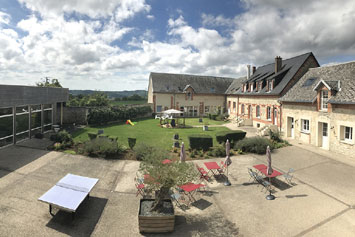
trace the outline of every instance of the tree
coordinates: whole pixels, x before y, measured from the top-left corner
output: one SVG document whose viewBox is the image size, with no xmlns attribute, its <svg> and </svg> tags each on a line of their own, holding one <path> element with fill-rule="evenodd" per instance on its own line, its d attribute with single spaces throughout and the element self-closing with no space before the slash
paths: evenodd
<svg viewBox="0 0 355 237">
<path fill-rule="evenodd" d="M 36 86 L 41 87 L 53 87 L 62 88 L 61 84 L 59 83 L 58 79 L 56 79 L 54 78 L 50 80 L 49 77 L 45 77 L 42 81 L 36 83 Z"/>
<path fill-rule="evenodd" d="M 161 148 L 155 147 L 150 147 L 149 151 L 144 154 L 140 166 L 140 172 L 145 174 L 149 174 L 151 178 L 147 181 L 145 181 L 148 189 L 156 190 L 155 200 L 152 206 L 151 211 L 159 212 L 163 212 L 163 206 L 164 200 L 169 194 L 170 189 L 175 186 L 179 186 L 187 183 L 195 181 L 198 177 L 195 167 L 192 163 L 181 162 L 175 161 L 167 164 L 163 164 L 162 161 L 168 158 L 170 153 L 169 153 Z"/>
</svg>

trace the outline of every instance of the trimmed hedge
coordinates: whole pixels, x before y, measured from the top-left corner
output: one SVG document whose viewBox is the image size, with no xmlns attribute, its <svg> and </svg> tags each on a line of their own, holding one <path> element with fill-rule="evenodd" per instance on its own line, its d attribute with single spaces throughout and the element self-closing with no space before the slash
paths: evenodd
<svg viewBox="0 0 355 237">
<path fill-rule="evenodd" d="M 192 135 L 188 136 L 189 141 L 191 150 L 192 149 L 196 149 L 198 150 L 202 149 L 202 150 L 206 151 L 211 147 L 213 146 L 213 138 L 210 136 L 208 135 L 198 134 L 196 135 Z"/>
<path fill-rule="evenodd" d="M 150 106 L 129 107 L 125 107 L 121 106 L 122 107 L 109 107 L 97 108 L 91 109 L 89 114 L 88 117 L 88 123 L 91 124 L 107 124 L 108 122 L 117 121 L 122 121 L 135 118 L 146 115 L 152 111 Z"/>
<path fill-rule="evenodd" d="M 222 143 L 227 141 L 227 138 L 231 143 L 235 144 L 236 143 L 240 140 L 244 139 L 246 135 L 246 132 L 239 130 L 235 130 L 237 131 L 227 131 L 217 132 L 216 135 L 216 141 L 217 139 L 218 143 Z"/>
</svg>

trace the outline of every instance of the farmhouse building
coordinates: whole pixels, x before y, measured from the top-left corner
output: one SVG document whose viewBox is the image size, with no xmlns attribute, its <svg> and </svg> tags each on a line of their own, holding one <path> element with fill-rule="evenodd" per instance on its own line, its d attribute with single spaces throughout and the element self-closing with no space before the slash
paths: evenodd
<svg viewBox="0 0 355 237">
<path fill-rule="evenodd" d="M 355 61 L 347 63 L 310 69 L 296 84 L 288 93 L 283 96 L 280 100 L 283 110 L 283 130 L 286 137 L 296 139 L 305 143 L 310 144 L 347 155 L 353 155 L 355 150 L 354 143 L 355 113 Z"/>
<path fill-rule="evenodd" d="M 319 63 L 311 52 L 284 60 L 280 57 L 276 57 L 274 63 L 268 64 L 257 68 L 253 67 L 251 71 L 249 65 L 248 68 L 247 78 L 241 85 L 233 82 L 226 92 L 227 98 L 227 104 L 230 117 L 234 117 L 238 118 L 238 122 L 247 125 L 251 125 L 255 127 L 274 127 L 280 129 L 282 125 L 282 109 L 278 99 L 284 95 L 310 68 L 319 67 Z"/>
<path fill-rule="evenodd" d="M 148 102 L 152 105 L 154 113 L 158 113 L 168 109 L 176 109 L 185 112 L 185 116 L 194 117 L 203 116 L 210 113 L 215 113 L 219 111 L 224 111 L 226 107 L 226 91 L 233 81 L 240 83 L 243 78 L 236 79 L 220 77 L 204 76 L 178 74 L 160 73 L 156 73 L 152 72 L 149 77 L 148 96 Z"/>
</svg>

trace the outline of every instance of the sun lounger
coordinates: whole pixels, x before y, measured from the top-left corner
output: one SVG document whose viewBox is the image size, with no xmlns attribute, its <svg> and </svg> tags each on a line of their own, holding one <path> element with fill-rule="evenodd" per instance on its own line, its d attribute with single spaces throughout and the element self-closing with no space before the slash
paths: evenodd
<svg viewBox="0 0 355 237">
<path fill-rule="evenodd" d="M 98 181 L 98 179 L 85 177 L 71 174 L 68 174 L 64 177 L 55 185 L 39 198 L 38 200 L 49 204 L 49 212 L 53 217 L 52 211 L 52 207 L 58 208 L 58 209 L 73 213 L 73 217 L 80 204 L 84 201 L 86 197 L 88 197 L 90 192 L 95 185 Z"/>
</svg>

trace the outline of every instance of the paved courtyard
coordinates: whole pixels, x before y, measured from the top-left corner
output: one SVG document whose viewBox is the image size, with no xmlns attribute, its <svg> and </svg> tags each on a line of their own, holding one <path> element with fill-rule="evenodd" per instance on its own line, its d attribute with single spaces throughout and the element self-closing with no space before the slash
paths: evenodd
<svg viewBox="0 0 355 237">
<path fill-rule="evenodd" d="M 355 236 L 355 166 L 352 160 L 329 153 L 325 153 L 314 148 L 295 144 L 296 145 L 276 150 L 272 154 L 274 168 L 284 173 L 291 167 L 296 170 L 293 181 L 294 185 L 287 185 L 281 176 L 275 184 L 275 200 L 267 201 L 261 187 L 251 182 L 246 169 L 266 161 L 265 155 L 245 155 L 232 157 L 233 162 L 229 170 L 229 176 L 232 186 L 226 188 L 220 180 L 208 183 L 207 191 L 196 194 L 197 201 L 188 210 L 176 208 L 177 215 L 175 231 L 166 236 Z M 139 199 L 136 195 L 133 180 L 139 165 L 136 161 L 120 161 L 97 159 L 19 146 L 11 146 L 0 151 L 0 236 L 139 236 L 137 215 Z M 74 221 L 69 214 L 61 211 L 57 212 L 54 217 L 50 216 L 47 205 L 36 200 L 67 173 L 71 173 L 101 179 L 91 192 L 91 198 L 85 201 L 80 207 Z M 204 161 L 195 161 L 202 166 Z"/>
</svg>

